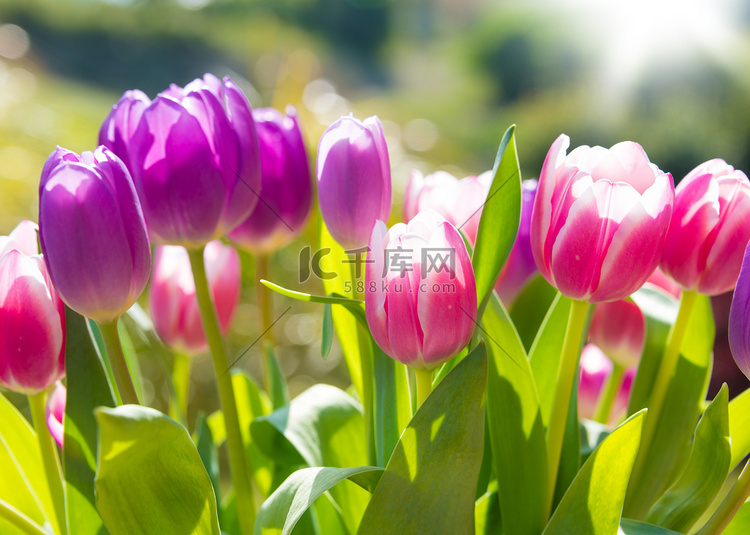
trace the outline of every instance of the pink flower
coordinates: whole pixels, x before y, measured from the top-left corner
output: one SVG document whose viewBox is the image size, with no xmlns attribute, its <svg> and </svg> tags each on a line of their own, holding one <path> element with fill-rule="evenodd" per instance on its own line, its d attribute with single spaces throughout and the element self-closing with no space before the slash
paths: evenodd
<svg viewBox="0 0 750 535">
<path fill-rule="evenodd" d="M 681 294 L 681 288 L 674 280 L 669 277 L 658 267 L 646 282 L 647 283 L 660 288 L 677 299 L 679 299 Z"/>
<path fill-rule="evenodd" d="M 750 239 L 750 181 L 742 171 L 736 170 L 721 159 L 714 159 L 700 165 L 690 172 L 677 186 L 672 220 L 660 267 L 683 288 L 709 295 L 717 295 L 733 289 L 738 277 L 745 247 Z"/>
<path fill-rule="evenodd" d="M 207 346 L 195 292 L 195 287 L 187 251 L 182 246 L 158 246 L 154 258 L 154 270 L 151 281 L 150 312 L 156 331 L 167 346 L 174 350 L 196 355 L 205 350 Z M 222 332 L 226 334 L 239 301 L 240 285 L 240 263 L 238 254 L 232 247 L 222 244 L 219 240 L 207 243 L 204 254 L 208 281 Z"/>
<path fill-rule="evenodd" d="M 64 439 L 64 428 L 63 423 L 66 404 L 66 389 L 64 385 L 58 381 L 54 390 L 47 400 L 46 411 L 46 419 L 48 428 L 50 433 L 61 449 L 63 447 Z"/>
<path fill-rule="evenodd" d="M 612 361 L 594 344 L 587 344 L 582 351 L 579 370 L 578 405 L 579 417 L 590 419 L 594 417 L 603 389 L 614 368 Z M 627 408 L 634 378 L 637 368 L 631 367 L 625 371 L 611 410 L 609 421 L 611 425 L 616 424 L 621 419 Z"/>
<path fill-rule="evenodd" d="M 537 266 L 545 278 L 565 295 L 574 299 L 595 302 L 614 300 L 628 296 L 645 282 L 657 266 L 667 234 L 674 198 L 674 189 L 671 175 L 663 173 L 650 161 L 641 146 L 632 142 L 619 143 L 610 148 L 581 146 L 566 156 L 569 138 L 562 133 L 551 146 L 541 171 L 532 219 L 531 234 L 532 249 Z"/>
<path fill-rule="evenodd" d="M 448 172 L 440 171 L 425 177 L 416 169 L 411 172 L 404 198 L 404 219 L 408 222 L 421 211 L 428 209 L 434 210 L 467 236 L 474 245 L 481 215 L 482 209 L 487 197 L 492 180 L 491 171 L 486 172 L 478 176 L 469 176 L 459 180 Z"/>
<path fill-rule="evenodd" d="M 468 342 L 474 330 L 474 319 L 477 303 L 474 273 L 466 247 L 456 228 L 431 209 L 420 213 L 407 224 L 399 223 L 388 230 L 382 220 L 375 223 L 370 240 L 366 276 L 365 299 L 367 320 L 374 339 L 386 354 L 403 363 L 417 368 L 432 369 L 459 353 Z"/>
<path fill-rule="evenodd" d="M 594 312 L 589 331 L 590 341 L 595 344 L 614 362 L 625 368 L 636 366 L 639 362 L 643 349 L 645 337 L 645 319 L 639 307 L 631 300 L 625 299 L 598 304 Z"/>
</svg>

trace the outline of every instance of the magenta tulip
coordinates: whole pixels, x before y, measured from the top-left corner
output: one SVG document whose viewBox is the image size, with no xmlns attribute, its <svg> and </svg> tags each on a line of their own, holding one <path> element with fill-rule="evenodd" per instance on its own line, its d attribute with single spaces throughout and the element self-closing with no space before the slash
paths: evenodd
<svg viewBox="0 0 750 535">
<path fill-rule="evenodd" d="M 594 344 L 587 344 L 582 351 L 579 369 L 578 410 L 579 418 L 593 419 L 603 390 L 613 371 L 614 365 L 601 349 Z M 632 367 L 625 371 L 614 399 L 609 419 L 609 424 L 616 424 L 621 418 L 627 407 L 636 371 L 636 368 Z"/>
<path fill-rule="evenodd" d="M 648 285 L 655 286 L 676 298 L 679 299 L 681 295 L 681 288 L 674 280 L 669 277 L 658 267 L 645 283 Z"/>
<path fill-rule="evenodd" d="M 39 192 L 40 243 L 51 278 L 61 298 L 73 310 L 98 322 L 115 320 L 133 304 L 145 288 L 150 274 L 151 260 L 150 246 L 140 205 L 127 170 L 122 162 L 105 147 L 99 147 L 93 152 L 83 152 L 80 156 L 63 148 L 56 149 L 47 160 L 42 173 Z"/>
<path fill-rule="evenodd" d="M 250 106 L 242 91 L 227 77 L 222 81 L 207 73 L 203 79 L 197 79 L 183 88 L 173 85 L 150 102 L 141 92 L 129 92 L 124 95 L 105 120 L 100 133 L 100 140 L 128 162 L 152 240 L 159 243 L 199 247 L 216 238 L 224 236 L 250 215 L 258 199 L 261 183 L 258 139 Z"/>
<path fill-rule="evenodd" d="M 386 354 L 403 363 L 419 369 L 433 369 L 460 352 L 472 336 L 477 303 L 474 273 L 466 247 L 456 228 L 431 209 L 420 213 L 407 224 L 399 223 L 388 230 L 382 220 L 376 223 L 370 239 L 366 270 L 365 300 L 367 321 L 375 341 Z"/>
<path fill-rule="evenodd" d="M 425 177 L 417 170 L 412 170 L 404 198 L 404 219 L 408 222 L 421 211 L 427 209 L 434 210 L 466 235 L 472 244 L 475 242 L 482 210 L 488 194 L 492 179 L 492 175 L 489 171 L 477 176 L 469 176 L 459 180 L 448 172 L 440 171 Z"/>
<path fill-rule="evenodd" d="M 289 105 L 286 116 L 271 108 L 257 109 L 253 114 L 259 138 L 262 175 L 262 194 L 255 208 L 248 218 L 229 234 L 230 239 L 240 246 L 256 253 L 268 253 L 279 249 L 300 233 L 310 212 L 312 197 L 312 181 L 306 152 L 295 108 Z"/>
<path fill-rule="evenodd" d="M 51 282 L 42 256 L 38 254 L 33 223 L 23 221 L 6 239 L 0 240 L 0 329 L 0 385 L 17 392 L 30 395 L 39 393 L 65 375 L 65 316 L 64 307 Z"/>
<path fill-rule="evenodd" d="M 166 345 L 176 351 L 193 355 L 204 351 L 208 348 L 201 320 L 189 258 L 186 249 L 180 246 L 157 246 L 154 258 L 154 270 L 151 283 L 149 307 L 156 331 Z M 204 258 L 209 286 L 216 309 L 221 330 L 226 334 L 239 302 L 240 286 L 240 263 L 238 253 L 231 247 L 223 244 L 219 241 L 213 241 L 208 243 L 204 251 Z"/>
<path fill-rule="evenodd" d="M 582 301 L 599 302 L 624 298 L 639 288 L 654 271 L 660 259 L 669 226 L 674 198 L 674 188 L 671 175 L 663 173 L 650 161 L 641 146 L 632 142 L 619 143 L 610 148 L 581 146 L 566 156 L 569 138 L 563 134 L 555 140 L 548 153 L 541 172 L 532 218 L 531 233 L 532 250 L 538 269 L 546 279 L 566 296 Z"/>
<path fill-rule="evenodd" d="M 709 295 L 718 295 L 734 288 L 739 273 L 745 247 L 750 239 L 750 181 L 742 171 L 736 170 L 721 159 L 715 159 L 704 163 L 692 170 L 677 186 L 672 220 L 660 265 L 664 272 L 673 278 L 683 289 Z"/>
<path fill-rule="evenodd" d="M 390 164 L 385 139 L 379 119 L 374 116 L 362 122 L 348 115 L 333 123 L 323 134 L 319 143 L 317 167 L 318 199 L 321 213 L 329 231 L 335 240 L 347 250 L 366 247 L 376 220 L 387 221 L 390 215 L 392 202 Z"/>
<path fill-rule="evenodd" d="M 58 381 L 53 391 L 47 400 L 46 411 L 46 421 L 50 433 L 60 448 L 62 448 L 64 443 L 64 416 L 66 404 L 66 396 L 67 392 L 65 387 L 62 383 Z"/>
<path fill-rule="evenodd" d="M 638 364 L 642 353 L 645 339 L 645 319 L 640 309 L 632 300 L 623 299 L 615 301 L 598 304 L 593 314 L 589 332 L 590 341 L 595 344 L 616 364 L 623 368 L 627 368 Z"/>
</svg>

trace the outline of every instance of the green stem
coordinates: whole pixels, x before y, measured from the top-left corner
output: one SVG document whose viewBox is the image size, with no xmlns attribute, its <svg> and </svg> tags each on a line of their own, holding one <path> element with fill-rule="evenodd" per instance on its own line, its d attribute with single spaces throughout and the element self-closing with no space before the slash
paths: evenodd
<svg viewBox="0 0 750 535">
<path fill-rule="evenodd" d="M 371 466 L 377 466 L 377 452 L 375 426 L 374 401 L 374 382 L 373 357 L 370 336 L 366 329 L 358 323 L 356 327 L 359 350 L 363 392 L 363 404 L 366 426 L 366 439 L 368 460 Z M 364 301 L 364 281 L 361 276 L 357 278 L 357 264 L 352 262 L 351 267 L 352 298 Z M 362 287 L 357 287 L 361 281 Z"/>
<path fill-rule="evenodd" d="M 22 532 L 28 535 L 49 535 L 47 531 L 43 530 L 40 526 L 10 504 L 0 498 L 0 519 L 4 520 Z"/>
<path fill-rule="evenodd" d="M 190 356 L 181 352 L 174 353 L 174 361 L 172 373 L 172 377 L 174 389 L 174 396 L 170 408 L 170 415 L 172 418 L 182 422 L 187 428 L 188 424 L 188 405 L 190 382 L 190 378 L 192 362 Z"/>
<path fill-rule="evenodd" d="M 192 250 L 188 250 L 196 289 L 196 294 L 202 322 L 212 357 L 226 430 L 226 440 L 229 456 L 229 460 L 236 496 L 238 516 L 242 535 L 249 535 L 253 533 L 256 513 L 250 477 L 252 473 L 250 462 L 245 456 L 237 411 L 236 401 L 225 347 L 208 284 L 202 248 Z"/>
<path fill-rule="evenodd" d="M 558 375 L 557 385 L 547 432 L 548 490 L 548 496 L 546 509 L 548 518 L 551 511 L 558 473 L 564 435 L 572 390 L 578 363 L 578 357 L 580 350 L 581 339 L 585 326 L 589 303 L 573 300 L 571 306 Z"/>
<path fill-rule="evenodd" d="M 414 368 L 417 385 L 416 391 L 417 395 L 417 410 L 419 409 L 432 390 L 432 382 L 433 374 L 432 370 Z"/>
<path fill-rule="evenodd" d="M 666 347 L 657 372 L 651 394 L 648 403 L 648 411 L 645 422 L 640 446 L 631 477 L 628 494 L 626 499 L 624 513 L 627 517 L 639 520 L 643 519 L 653 504 L 647 495 L 631 489 L 638 489 L 640 484 L 644 477 L 650 477 L 644 472 L 663 408 L 667 392 L 678 361 L 680 348 L 689 322 L 690 316 L 698 294 L 690 291 L 683 291 L 677 318 L 669 333 Z"/>
<path fill-rule="evenodd" d="M 264 337 L 273 348 L 275 341 L 271 330 L 266 331 L 273 324 L 273 293 L 260 282 L 262 280 L 267 280 L 269 271 L 269 259 L 267 255 L 261 254 L 255 255 L 256 273 L 256 296 L 257 302 L 261 315 L 261 333 L 265 333 Z M 272 397 L 272 385 L 270 356 L 267 351 L 261 351 L 263 375 L 264 387 L 268 395 Z"/>
<path fill-rule="evenodd" d="M 120 394 L 123 404 L 139 404 L 139 402 L 127 365 L 121 344 L 117 327 L 118 318 L 114 319 L 116 320 L 97 323 L 103 339 L 115 378 L 118 390 Z"/>
<path fill-rule="evenodd" d="M 37 394 L 28 396 L 30 410 L 41 454 L 43 466 L 47 483 L 54 507 L 55 518 L 53 524 L 58 526 L 58 533 L 65 535 L 67 531 L 62 474 L 57 446 L 49 432 L 46 421 L 46 407 L 47 391 L 42 391 Z"/>
<path fill-rule="evenodd" d="M 727 496 L 707 522 L 695 535 L 716 535 L 721 533 L 728 525 L 742 505 L 747 501 L 750 496 L 750 461 L 748 461 L 735 484 Z"/>
<path fill-rule="evenodd" d="M 611 411 L 617 394 L 621 385 L 625 369 L 618 364 L 614 364 L 613 371 L 607 380 L 600 398 L 594 418 L 598 422 L 605 424 L 609 421 Z"/>
</svg>

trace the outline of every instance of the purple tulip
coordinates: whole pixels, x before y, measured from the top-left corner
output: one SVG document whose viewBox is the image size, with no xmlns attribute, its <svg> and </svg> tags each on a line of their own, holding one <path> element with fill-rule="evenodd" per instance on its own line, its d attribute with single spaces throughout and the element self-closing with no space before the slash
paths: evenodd
<svg viewBox="0 0 750 535">
<path fill-rule="evenodd" d="M 128 163 L 152 240 L 159 243 L 183 245 L 190 248 L 202 246 L 213 239 L 224 236 L 249 216 L 257 202 L 261 184 L 258 138 L 250 105 L 241 90 L 227 77 L 222 81 L 207 73 L 203 79 L 197 79 L 183 88 L 173 85 L 150 102 L 141 92 L 129 92 L 124 95 L 105 120 L 100 133 L 100 141 L 122 156 Z"/>
<path fill-rule="evenodd" d="M 48 158 L 42 173 L 39 192 L 40 242 L 52 281 L 64 302 L 75 311 L 96 321 L 110 321 L 117 318 L 130 307 L 141 294 L 149 278 L 151 263 L 150 246 L 140 205 L 127 169 L 118 157 L 104 147 L 99 147 L 93 152 L 84 152 L 80 155 L 58 147 Z"/>
<path fill-rule="evenodd" d="M 731 351 L 737 365 L 744 374 L 750 379 L 750 244 L 747 244 L 744 254 L 744 258 L 736 285 L 731 305 L 728 328 L 728 335 Z"/>
<path fill-rule="evenodd" d="M 317 166 L 318 195 L 321 214 L 333 238 L 346 249 L 354 249 L 366 247 L 376 220 L 387 221 L 390 215 L 392 200 L 390 166 L 386 143 L 379 118 L 373 116 L 362 122 L 348 115 L 336 121 L 323 133 L 319 144 Z"/>
<path fill-rule="evenodd" d="M 0 385 L 23 394 L 37 394 L 65 375 L 65 316 L 64 307 L 50 280 L 43 258 L 37 252 L 35 224 L 24 220 L 8 237 L 0 238 Z"/>
<path fill-rule="evenodd" d="M 266 253 L 274 251 L 291 241 L 302 229 L 311 209 L 312 193 L 312 181 L 306 152 L 295 108 L 289 105 L 285 115 L 272 108 L 257 109 L 253 113 L 260 144 L 262 179 L 262 194 L 254 210 L 244 222 L 229 234 L 229 238 L 238 245 L 256 253 Z"/>
<path fill-rule="evenodd" d="M 433 369 L 460 352 L 470 339 L 474 330 L 473 316 L 476 310 L 477 302 L 474 273 L 464 241 L 454 226 L 431 209 L 421 212 L 407 224 L 400 223 L 387 230 L 385 223 L 377 220 L 371 235 L 366 270 L 365 300 L 367 321 L 375 341 L 387 355 L 407 365 L 422 369 Z"/>
</svg>

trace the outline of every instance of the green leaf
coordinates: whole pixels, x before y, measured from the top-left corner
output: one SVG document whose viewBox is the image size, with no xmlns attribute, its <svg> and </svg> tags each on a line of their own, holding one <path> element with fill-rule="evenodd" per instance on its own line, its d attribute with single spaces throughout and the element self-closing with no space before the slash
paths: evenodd
<svg viewBox="0 0 750 535">
<path fill-rule="evenodd" d="M 331 350 L 333 338 L 333 330 L 332 305 L 329 303 L 325 303 L 323 311 L 322 333 L 321 340 L 321 355 L 323 359 L 327 358 Z"/>
<path fill-rule="evenodd" d="M 374 492 L 360 524 L 359 535 L 394 533 L 414 534 L 418 533 L 443 534 L 473 534 L 476 487 L 482 456 L 484 429 L 484 396 L 487 374 L 487 363 L 484 347 L 482 343 L 456 366 L 426 399 L 405 430 Z"/>
<path fill-rule="evenodd" d="M 407 426 L 412 414 L 407 370 L 405 365 L 389 357 L 373 342 L 373 372 L 374 386 L 373 398 L 375 426 L 375 438 L 378 466 L 385 466 L 399 440 L 401 433 Z"/>
<path fill-rule="evenodd" d="M 544 528 L 548 481 L 545 429 L 535 381 L 522 344 L 507 314 L 495 295 L 490 301 L 482 321 L 483 333 L 489 354 L 490 368 L 487 395 L 487 405 L 490 435 L 496 473 L 498 478 L 498 493 L 504 533 L 517 535 L 538 534 Z"/>
<path fill-rule="evenodd" d="M 255 529 L 255 535 L 289 534 L 302 516 L 311 506 L 320 495 L 330 490 L 339 483 L 347 479 L 370 491 L 377 485 L 383 470 L 382 468 L 364 466 L 349 468 L 313 467 L 297 470 L 265 501 L 258 514 Z"/>
<path fill-rule="evenodd" d="M 501 526 L 500 511 L 497 492 L 496 489 L 483 494 L 476 502 L 475 507 L 475 535 L 501 535 Z"/>
<path fill-rule="evenodd" d="M 293 299 L 308 302 L 320 303 L 330 305 L 335 304 L 345 306 L 362 323 L 367 326 L 366 318 L 364 314 L 364 305 L 362 301 L 343 296 L 337 293 L 333 293 L 328 296 L 320 296 L 308 294 L 287 289 L 266 280 L 259 281 L 268 288 L 280 294 Z"/>
<path fill-rule="evenodd" d="M 499 146 L 493 168 L 493 180 L 485 203 L 483 207 L 472 260 L 475 273 L 479 319 L 493 292 L 495 283 L 515 241 L 519 226 L 521 209 L 521 176 L 515 142 L 515 125 L 511 125 L 506 131 Z"/>
<path fill-rule="evenodd" d="M 117 328 L 130 377 L 139 400 L 143 400 L 143 379 L 140 365 L 135 347 L 128 331 L 123 321 L 118 321 Z"/>
<path fill-rule="evenodd" d="M 747 535 L 750 531 L 750 501 L 746 501 L 741 507 L 722 533 L 722 535 Z"/>
<path fill-rule="evenodd" d="M 250 427 L 254 441 L 267 456 L 280 464 L 288 466 L 333 467 L 342 468 L 367 465 L 364 419 L 359 404 L 348 394 L 330 385 L 318 384 L 303 392 L 288 405 L 268 415 L 255 419 Z M 331 492 L 350 531 L 354 532 L 368 501 L 367 494 L 358 489 L 334 488 Z"/>
<path fill-rule="evenodd" d="M 527 283 L 513 302 L 508 311 L 527 352 L 530 348 L 558 292 L 555 288 L 548 283 L 540 273 Z"/>
<path fill-rule="evenodd" d="M 266 353 L 270 369 L 271 383 L 271 391 L 269 395 L 273 409 L 277 409 L 285 405 L 289 402 L 289 398 L 288 387 L 274 350 L 273 345 L 267 341 L 264 341 L 263 346 Z"/>
<path fill-rule="evenodd" d="M 63 467 L 66 481 L 65 494 L 69 533 L 79 535 L 98 535 L 104 532 L 102 521 L 97 511 L 94 484 L 96 468 L 97 436 L 97 425 L 93 407 L 113 407 L 116 403 L 101 360 L 93 341 L 89 322 L 77 313 L 66 307 L 66 359 L 67 393 L 64 427 Z"/>
<path fill-rule="evenodd" d="M 618 535 L 678 535 L 678 533 L 663 527 L 636 521 L 629 519 L 622 519 L 620 525 L 620 531 L 618 531 Z M 742 535 L 746 535 L 744 531 Z"/>
<path fill-rule="evenodd" d="M 730 468 L 731 451 L 728 422 L 728 388 L 725 384 L 705 412 L 698 425 L 693 443 L 693 448 L 690 460 L 681 478 L 653 507 L 646 520 L 651 523 L 660 525 L 685 534 L 709 507 L 724 483 Z"/>
<path fill-rule="evenodd" d="M 156 410 L 134 405 L 125 405 L 115 409 L 97 408 L 96 414 L 100 432 L 96 481 L 97 507 L 109 531 L 114 535 L 132 535 L 158 533 L 162 535 L 219 535 L 216 501 L 209 477 L 193 443 L 184 427 Z"/>
<path fill-rule="evenodd" d="M 645 411 L 633 416 L 609 435 L 589 458 L 583 466 L 555 511 L 542 535 L 568 535 L 572 533 L 579 535 L 614 535 L 618 530 L 628 481 L 639 446 Z"/>
<path fill-rule="evenodd" d="M 198 416 L 196 423 L 196 435 L 194 442 L 199 455 L 213 487 L 215 496 L 220 496 L 220 490 L 219 486 L 220 474 L 218 449 L 214 443 L 211 430 L 207 422 L 205 415 L 201 412 Z"/>
<path fill-rule="evenodd" d="M 747 389 L 729 403 L 728 413 L 732 452 L 730 466 L 732 468 L 736 467 L 750 452 L 750 389 Z"/>
</svg>

